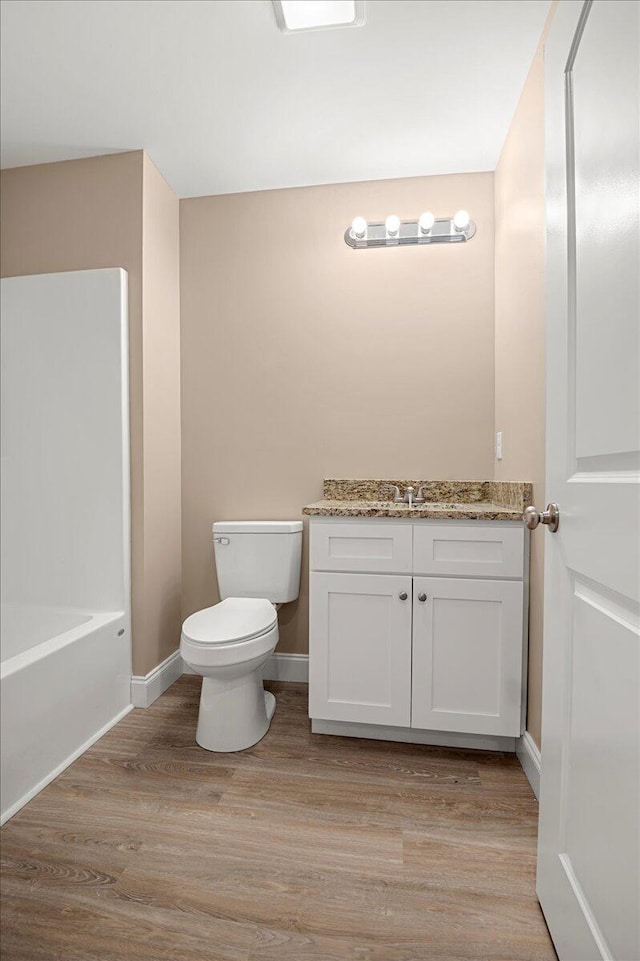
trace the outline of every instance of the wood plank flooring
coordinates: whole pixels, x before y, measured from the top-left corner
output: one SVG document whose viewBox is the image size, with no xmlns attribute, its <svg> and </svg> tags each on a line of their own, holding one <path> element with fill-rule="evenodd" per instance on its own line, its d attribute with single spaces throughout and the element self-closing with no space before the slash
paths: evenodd
<svg viewBox="0 0 640 961">
<path fill-rule="evenodd" d="M 253 748 L 237 754 L 215 755 L 198 748 L 194 739 L 201 679 L 184 676 L 148 710 L 135 710 L 2 828 L 2 961 L 384 961 L 552 961 L 556 958 L 534 891 L 537 804 L 514 756 L 323 736 L 309 734 L 306 685 L 269 683 L 277 698 L 277 710 L 268 736 Z"/>
</svg>

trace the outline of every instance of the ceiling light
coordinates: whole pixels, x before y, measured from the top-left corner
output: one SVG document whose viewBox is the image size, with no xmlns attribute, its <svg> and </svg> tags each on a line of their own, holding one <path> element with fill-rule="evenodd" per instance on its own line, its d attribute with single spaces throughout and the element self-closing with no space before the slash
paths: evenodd
<svg viewBox="0 0 640 961">
<path fill-rule="evenodd" d="M 282 32 L 356 26 L 361 25 L 364 21 L 364 0 L 272 0 L 276 19 L 279 27 Z"/>
</svg>

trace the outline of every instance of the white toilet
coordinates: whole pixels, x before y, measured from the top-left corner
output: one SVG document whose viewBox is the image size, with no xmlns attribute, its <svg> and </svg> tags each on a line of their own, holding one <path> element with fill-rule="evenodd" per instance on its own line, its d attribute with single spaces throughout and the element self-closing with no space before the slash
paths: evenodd
<svg viewBox="0 0 640 961">
<path fill-rule="evenodd" d="M 275 696 L 263 690 L 262 668 L 278 642 L 277 607 L 298 597 L 299 591 L 303 524 L 299 521 L 239 521 L 213 523 L 214 552 L 221 602 L 189 616 L 183 623 L 180 650 L 183 660 L 195 673 L 203 676 L 196 740 L 202 748 L 219 752 L 232 752 L 251 747 L 267 733 L 275 708 Z"/>
</svg>

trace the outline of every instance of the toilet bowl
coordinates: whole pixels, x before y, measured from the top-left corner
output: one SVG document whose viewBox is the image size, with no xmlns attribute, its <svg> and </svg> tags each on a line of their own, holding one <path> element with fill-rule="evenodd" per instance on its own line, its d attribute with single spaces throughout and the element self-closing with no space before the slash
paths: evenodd
<svg viewBox="0 0 640 961">
<path fill-rule="evenodd" d="M 275 709 L 275 697 L 262 689 L 262 668 L 278 642 L 277 612 L 269 600 L 253 598 L 228 598 L 187 618 L 182 629 L 180 652 L 184 662 L 196 673 L 203 676 L 196 740 L 201 747 L 212 751 L 229 752 L 242 750 L 258 742 L 266 733 Z"/>
<path fill-rule="evenodd" d="M 179 651 L 185 664 L 203 679 L 196 735 L 196 742 L 208 751 L 231 752 L 246 749 L 261 740 L 267 732 L 276 706 L 275 696 L 262 688 L 262 669 L 278 643 L 277 606 L 298 597 L 299 587 L 302 532 L 302 522 L 243 521 L 239 522 L 217 522 L 213 524 L 214 548 L 220 593 L 223 598 L 219 603 L 190 615 L 183 624 Z"/>
</svg>

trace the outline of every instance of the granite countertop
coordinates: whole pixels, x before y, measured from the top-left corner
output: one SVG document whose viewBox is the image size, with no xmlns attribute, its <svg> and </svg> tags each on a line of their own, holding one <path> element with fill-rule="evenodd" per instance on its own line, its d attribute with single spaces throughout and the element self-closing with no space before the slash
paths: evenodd
<svg viewBox="0 0 640 961">
<path fill-rule="evenodd" d="M 481 520 L 521 520 L 524 509 L 532 501 L 532 485 L 524 482 L 399 480 L 324 479 L 323 500 L 305 506 L 301 512 L 306 516 L 425 518 Z M 402 494 L 409 484 L 417 491 L 422 485 L 426 502 L 409 508 L 407 504 L 393 502 L 390 485 L 399 486 Z"/>
</svg>

